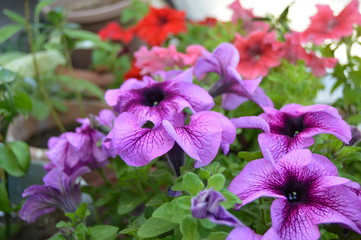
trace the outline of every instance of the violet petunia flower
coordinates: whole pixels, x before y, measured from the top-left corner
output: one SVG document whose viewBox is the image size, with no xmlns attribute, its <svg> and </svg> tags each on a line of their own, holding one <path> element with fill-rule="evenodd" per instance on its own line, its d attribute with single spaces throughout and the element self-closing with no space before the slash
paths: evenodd
<svg viewBox="0 0 361 240">
<path fill-rule="evenodd" d="M 23 192 L 22 196 L 28 198 L 23 205 L 20 214 L 21 218 L 29 223 L 35 222 L 37 218 L 41 216 L 52 212 L 58 209 L 62 210 L 64 212 L 75 212 L 81 200 L 81 196 L 80 185 L 75 181 L 78 177 L 90 171 L 88 167 L 80 167 L 70 175 L 68 175 L 61 170 L 63 169 L 54 169 L 47 173 L 47 174 L 43 179 L 45 185 L 33 185 L 29 187 Z"/>
<path fill-rule="evenodd" d="M 105 94 L 105 100 L 108 105 L 112 106 L 117 113 L 129 112 L 138 117 L 141 122 L 151 121 L 156 125 L 161 124 L 161 121 L 165 119 L 171 121 L 173 121 L 174 116 L 182 112 L 185 108 L 189 108 L 194 112 L 210 110 L 214 105 L 213 98 L 202 88 L 192 83 L 193 78 L 192 69 L 190 69 L 178 75 L 174 78 L 163 82 L 158 82 L 154 80 L 149 76 L 145 76 L 142 81 L 134 79 L 129 79 L 122 85 L 120 89 L 116 89 L 108 90 Z"/>
<path fill-rule="evenodd" d="M 262 239 L 262 235 L 257 234 L 251 229 L 245 226 L 240 226 L 242 227 L 237 227 L 230 232 L 226 239 L 227 240 L 237 240 L 241 239 L 250 240 L 260 240 Z M 278 240 L 277 236 L 276 238 L 271 239 L 273 240 Z"/>
<path fill-rule="evenodd" d="M 263 153 L 269 151 L 272 156 L 276 159 L 295 149 L 299 149 L 311 146 L 314 142 L 313 136 L 323 133 L 334 135 L 342 141 L 346 143 L 350 142 L 351 136 L 350 127 L 340 116 L 336 108 L 328 105 L 321 104 L 306 106 L 295 104 L 289 104 L 278 110 L 271 108 L 264 108 L 265 113 L 263 113 L 258 117 L 254 116 L 250 117 L 241 117 L 237 119 L 232 119 L 232 121 L 237 128 L 257 128 L 262 130 L 265 132 L 258 136 L 258 142 Z"/>
<path fill-rule="evenodd" d="M 198 218 L 208 218 L 212 222 L 218 224 L 236 227 L 244 226 L 240 221 L 223 207 L 219 203 L 226 200 L 224 196 L 220 193 L 216 191 L 209 189 L 211 190 L 206 190 L 202 191 L 195 197 L 191 198 L 191 210 L 193 217 Z"/>
<path fill-rule="evenodd" d="M 320 233 L 317 224 L 334 223 L 339 223 L 361 234 L 361 199 L 345 185 L 351 181 L 337 176 L 337 169 L 330 160 L 323 156 L 311 153 L 307 148 L 293 151 L 280 158 L 277 164 L 267 159 L 260 159 L 251 161 L 231 183 L 229 187 L 230 191 L 237 195 L 242 201 L 243 206 L 261 197 L 271 197 L 276 198 L 271 205 L 271 212 L 272 226 L 265 234 L 262 239 L 278 239 L 270 236 L 277 236 L 281 239 L 286 240 L 296 239 L 303 240 L 314 240 L 319 239 Z"/>
<path fill-rule="evenodd" d="M 212 96 L 215 97 L 221 95 L 223 97 L 222 106 L 226 109 L 231 110 L 237 107 L 244 102 L 250 100 L 261 106 L 273 107 L 273 103 L 258 85 L 259 85 L 262 79 L 261 77 L 251 80 L 243 80 L 237 71 L 236 68 L 240 58 L 237 50 L 231 43 L 222 43 L 212 53 L 204 52 L 204 56 L 199 58 L 194 67 L 194 74 L 200 79 L 205 73 L 213 72 L 219 75 L 220 79 L 213 85 L 209 91 Z"/>
<path fill-rule="evenodd" d="M 89 119 L 85 118 L 86 119 L 77 119 L 81 126 L 75 129 L 75 132 L 68 132 L 64 133 L 58 137 L 53 137 L 49 139 L 48 144 L 49 150 L 47 155 L 51 162 L 46 167 L 47 171 L 56 168 L 60 168 L 69 175 L 80 166 L 87 166 L 93 169 L 104 167 L 107 163 L 107 157 L 98 144 L 98 143 L 105 135 L 91 128 Z M 99 114 L 98 121 L 106 126 L 111 127 L 112 121 L 115 117 L 114 113 L 107 109 L 104 109 Z"/>
<path fill-rule="evenodd" d="M 115 119 L 113 128 L 103 141 L 103 149 L 108 156 L 114 157 L 118 154 L 128 165 L 135 166 L 142 166 L 147 164 L 154 159 L 167 153 L 174 147 L 176 142 L 183 151 L 196 160 L 195 167 L 201 167 L 210 163 L 216 156 L 220 147 L 227 153 L 230 144 L 235 140 L 235 128 L 229 119 L 218 113 L 208 111 L 204 111 L 191 115 L 189 124 L 184 125 L 184 118 L 183 114 L 174 121 L 163 120 L 162 124 L 157 126 L 155 125 L 150 128 L 145 127 L 133 114 L 126 112 L 122 113 Z"/>
</svg>

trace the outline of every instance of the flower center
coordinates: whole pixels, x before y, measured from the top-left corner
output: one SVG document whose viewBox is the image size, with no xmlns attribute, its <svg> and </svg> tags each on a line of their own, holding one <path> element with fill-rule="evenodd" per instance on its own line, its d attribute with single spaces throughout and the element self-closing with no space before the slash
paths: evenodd
<svg viewBox="0 0 361 240">
<path fill-rule="evenodd" d="M 297 182 L 296 180 L 292 180 L 290 181 L 289 181 L 285 187 L 284 186 L 283 193 L 284 195 L 290 203 L 298 202 L 302 201 L 306 199 L 308 190 L 309 188 L 308 184 L 303 184 L 305 183 Z"/>
<path fill-rule="evenodd" d="M 143 104 L 146 106 L 150 106 L 150 107 L 159 105 L 160 102 L 165 99 L 165 94 L 164 92 L 159 85 L 155 85 L 151 87 L 144 90 L 143 93 L 144 99 Z"/>
<path fill-rule="evenodd" d="M 259 59 L 262 53 L 262 49 L 258 46 L 260 45 L 252 45 L 248 50 L 249 55 L 254 59 L 257 60 Z"/>
<path fill-rule="evenodd" d="M 303 115 L 299 116 L 292 116 L 286 115 L 284 120 L 285 122 L 283 133 L 283 135 L 286 135 L 290 137 L 295 137 L 305 129 L 304 121 L 304 117 Z"/>
<path fill-rule="evenodd" d="M 158 22 L 160 26 L 161 26 L 165 25 L 168 21 L 168 19 L 166 17 L 162 16 L 161 16 L 158 18 Z"/>
<path fill-rule="evenodd" d="M 327 32 L 332 32 L 333 29 L 338 23 L 337 19 L 334 18 L 332 19 L 329 21 L 328 20 L 327 27 Z"/>
</svg>

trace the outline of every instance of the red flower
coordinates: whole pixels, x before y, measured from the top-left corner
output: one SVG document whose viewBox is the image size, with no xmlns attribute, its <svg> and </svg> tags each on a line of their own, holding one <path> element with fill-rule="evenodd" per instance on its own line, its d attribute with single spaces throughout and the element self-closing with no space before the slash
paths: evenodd
<svg viewBox="0 0 361 240">
<path fill-rule="evenodd" d="M 111 22 L 110 22 L 103 28 L 98 32 L 98 34 L 102 40 L 122 41 L 123 42 L 127 44 L 131 42 L 133 38 L 133 30 L 130 29 L 128 30 L 123 29 L 117 22 L 113 21 Z"/>
<path fill-rule="evenodd" d="M 237 67 L 238 72 L 245 78 L 249 79 L 253 79 L 258 77 L 267 75 L 269 68 L 277 66 L 280 64 L 280 60 L 283 55 L 282 43 L 277 41 L 276 37 L 274 32 L 260 31 L 255 31 L 250 33 L 247 37 L 243 37 L 237 34 L 235 40 L 234 45 L 238 50 L 240 54 L 240 60 Z"/>
<path fill-rule="evenodd" d="M 151 45 L 160 45 L 168 38 L 169 34 L 175 34 L 180 33 L 186 31 L 185 14 L 184 12 L 175 10 L 170 8 L 164 8 L 160 9 L 150 8 L 149 14 L 144 17 L 138 24 L 135 28 L 135 30 L 139 37 L 146 42 Z"/>
<path fill-rule="evenodd" d="M 216 18 L 212 17 L 208 17 L 203 20 L 196 23 L 207 26 L 212 27 L 216 25 L 218 21 Z"/>
<path fill-rule="evenodd" d="M 337 59 L 335 58 L 322 58 L 317 56 L 314 52 L 309 52 L 304 58 L 306 65 L 307 66 L 311 68 L 312 72 L 315 76 L 320 77 L 326 74 L 326 68 L 334 68 L 337 63 Z"/>
<path fill-rule="evenodd" d="M 256 21 L 252 20 L 255 18 L 259 18 L 260 17 L 254 15 L 252 9 L 244 9 L 239 0 L 235 0 L 233 3 L 228 6 L 233 12 L 232 18 L 232 22 L 237 25 L 238 21 L 238 20 L 242 20 L 242 25 L 244 29 L 246 32 L 250 32 L 256 30 L 266 30 L 270 27 L 269 26 L 268 24 L 262 21 Z"/>
<path fill-rule="evenodd" d="M 133 78 L 140 80 L 142 80 L 143 76 L 141 73 L 141 69 L 136 66 L 135 64 L 135 60 L 134 58 L 131 64 L 131 69 L 124 74 L 124 80 L 127 80 Z"/>
<path fill-rule="evenodd" d="M 353 31 L 353 24 L 361 24 L 361 15 L 358 10 L 359 6 L 358 0 L 352 0 L 340 13 L 338 16 L 334 16 L 331 8 L 327 5 L 317 5 L 318 11 L 316 15 L 311 18 L 311 23 L 308 29 L 305 30 L 302 35 L 304 41 L 312 41 L 317 44 L 321 44 L 325 39 L 339 39 L 343 37 L 351 35 Z"/>
</svg>

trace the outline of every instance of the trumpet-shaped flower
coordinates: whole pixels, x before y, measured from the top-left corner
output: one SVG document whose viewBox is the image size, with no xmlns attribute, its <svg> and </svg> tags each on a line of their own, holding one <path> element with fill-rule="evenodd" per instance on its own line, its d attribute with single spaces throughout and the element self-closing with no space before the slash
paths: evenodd
<svg viewBox="0 0 361 240">
<path fill-rule="evenodd" d="M 29 187 L 23 192 L 22 196 L 28 198 L 23 205 L 20 214 L 21 218 L 29 223 L 35 222 L 37 218 L 41 216 L 52 212 L 59 209 L 65 212 L 75 212 L 81 200 L 80 184 L 74 183 L 78 177 L 90 171 L 89 168 L 82 166 L 75 171 L 68 175 L 61 170 L 63 169 L 54 169 L 47 173 L 47 174 L 43 179 L 45 185 L 33 185 Z"/>
<path fill-rule="evenodd" d="M 192 198 L 191 203 L 191 210 L 193 217 L 198 218 L 207 218 L 214 223 L 219 224 L 236 227 L 243 226 L 243 224 L 234 216 L 223 207 L 219 203 L 226 200 L 224 196 L 220 193 L 216 191 L 212 190 L 205 190 L 200 192 L 197 196 Z"/>
<path fill-rule="evenodd" d="M 289 104 L 278 110 L 271 108 L 264 108 L 265 113 L 263 113 L 257 117 L 241 117 L 237 119 L 231 119 L 237 128 L 257 128 L 262 130 L 265 132 L 258 136 L 259 145 L 263 153 L 269 152 L 276 159 L 289 152 L 295 149 L 299 149 L 311 146 L 314 142 L 313 136 L 323 133 L 332 134 L 347 144 L 351 138 L 351 133 L 349 125 L 341 118 L 336 109 L 330 106 L 321 104 L 307 106 L 303 106 L 296 104 Z"/>
<path fill-rule="evenodd" d="M 278 66 L 283 55 L 283 46 L 281 42 L 277 41 L 276 37 L 275 32 L 259 31 L 253 31 L 245 37 L 237 34 L 235 40 L 234 44 L 238 51 L 240 55 L 240 59 L 237 68 L 238 72 L 244 77 L 248 79 L 253 79 L 261 76 L 265 76 L 268 74 L 269 68 Z"/>
<path fill-rule="evenodd" d="M 46 166 L 47 170 L 55 168 L 61 168 L 65 173 L 69 174 L 80 166 L 87 166 L 93 169 L 95 168 L 99 168 L 107 164 L 107 158 L 105 154 L 98 145 L 98 143 L 104 136 L 103 134 L 91 128 L 89 119 L 78 119 L 78 122 L 82 124 L 80 127 L 76 128 L 75 132 L 68 132 L 64 133 L 58 137 L 53 137 L 49 139 L 48 144 L 49 150 L 47 155 L 51 162 Z M 101 123 L 110 127 L 115 116 L 110 110 L 105 109 L 100 112 L 98 119 Z"/>
<path fill-rule="evenodd" d="M 358 0 L 353 0 L 335 17 L 331 9 L 328 5 L 317 5 L 318 13 L 311 18 L 311 23 L 309 27 L 303 32 L 302 36 L 305 41 L 312 41 L 317 44 L 321 44 L 325 39 L 339 39 L 351 35 L 353 31 L 353 24 L 361 24 L 361 15 L 359 11 L 359 4 Z"/>
<path fill-rule="evenodd" d="M 170 34 L 177 34 L 186 31 L 185 12 L 175 10 L 171 8 L 164 8 L 158 9 L 154 8 L 150 8 L 150 11 L 141 21 L 140 20 L 135 28 L 136 33 L 139 37 L 146 42 L 151 45 L 160 45 L 167 39 Z"/>
<path fill-rule="evenodd" d="M 132 40 L 134 36 L 133 30 L 132 29 L 124 30 L 117 22 L 113 21 L 111 22 L 110 22 L 103 28 L 98 32 L 98 34 L 102 40 L 106 40 L 121 41 L 125 43 L 125 44 L 129 44 Z"/>
<path fill-rule="evenodd" d="M 135 79 L 130 79 L 123 84 L 120 89 L 116 89 L 108 90 L 105 95 L 105 100 L 107 104 L 113 107 L 115 111 L 119 113 L 126 112 L 134 113 L 143 124 L 147 121 L 152 121 L 156 126 L 160 124 L 162 120 L 166 119 L 172 121 L 174 117 L 188 107 L 195 112 L 209 110 L 214 106 L 213 98 L 202 88 L 192 83 L 192 70 L 190 69 L 172 79 L 162 82 L 158 82 L 147 76 L 143 77 L 143 81 L 139 81 Z"/>
<path fill-rule="evenodd" d="M 247 204 L 261 197 L 272 197 L 276 198 L 271 205 L 271 212 L 272 226 L 262 239 L 278 239 L 266 237 L 268 235 L 274 235 L 279 236 L 279 239 L 290 240 L 292 239 L 313 240 L 319 239 L 320 233 L 317 227 L 318 224 L 333 223 L 339 223 L 361 234 L 361 201 L 345 184 L 351 181 L 337 176 L 337 168 L 333 165 L 331 161 L 321 155 L 313 154 L 308 149 L 302 149 L 293 151 L 282 157 L 277 164 L 266 159 L 259 159 L 248 163 L 238 176 L 231 183 L 229 189 L 241 199 L 243 205 Z"/>
<path fill-rule="evenodd" d="M 115 119 L 113 127 L 103 142 L 103 148 L 107 155 L 114 157 L 118 154 L 128 165 L 135 166 L 142 166 L 147 164 L 155 158 L 168 153 L 173 147 L 176 142 L 188 155 L 196 160 L 195 167 L 201 167 L 206 165 L 214 159 L 221 145 L 223 150 L 227 150 L 227 145 L 234 141 L 235 137 L 235 129 L 231 122 L 225 125 L 226 117 L 223 120 L 217 113 L 205 111 L 194 114 L 190 118 L 190 123 L 186 125 L 183 124 L 184 120 L 183 114 L 179 115 L 176 121 L 171 122 L 163 119 L 162 124 L 151 128 L 146 128 L 133 114 L 126 112 L 122 113 Z"/>
<path fill-rule="evenodd" d="M 240 104 L 248 100 L 251 100 L 261 106 L 273 106 L 272 102 L 265 94 L 262 89 L 257 86 L 261 83 L 261 78 L 250 80 L 243 80 L 235 68 L 236 68 L 239 61 L 239 54 L 236 48 L 232 44 L 226 43 L 222 43 L 212 53 L 204 52 L 204 56 L 199 58 L 194 67 L 194 74 L 200 79 L 205 73 L 213 72 L 219 75 L 220 79 L 213 85 L 209 91 L 212 96 L 224 95 L 223 96 L 222 106 L 226 109 L 234 109 Z"/>
</svg>

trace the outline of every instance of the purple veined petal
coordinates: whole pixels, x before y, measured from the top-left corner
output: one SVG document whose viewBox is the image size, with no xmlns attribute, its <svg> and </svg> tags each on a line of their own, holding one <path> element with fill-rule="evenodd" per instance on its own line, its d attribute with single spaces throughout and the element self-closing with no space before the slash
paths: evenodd
<svg viewBox="0 0 361 240">
<path fill-rule="evenodd" d="M 228 66 L 227 69 L 226 76 L 222 77 L 225 79 L 223 85 L 226 81 L 228 86 L 224 89 L 222 93 L 233 93 L 238 95 L 239 96 L 245 97 L 249 100 L 252 93 L 247 89 L 244 81 L 236 69 Z"/>
<path fill-rule="evenodd" d="M 296 104 L 288 104 L 281 109 L 282 111 L 294 108 L 295 109 L 300 112 L 304 113 L 309 112 L 323 112 L 327 113 L 333 117 L 341 120 L 342 118 L 338 112 L 337 109 L 329 105 L 323 104 L 318 104 L 306 106 L 304 106 Z M 298 109 L 297 107 L 298 105 Z"/>
<path fill-rule="evenodd" d="M 80 160 L 75 150 L 67 140 L 67 139 L 66 135 L 70 133 L 68 132 L 61 135 L 56 139 L 52 139 L 50 144 L 48 145 L 52 147 L 50 147 L 48 152 L 46 153 L 48 157 L 54 165 L 55 166 L 62 168 L 66 167 L 64 166 L 68 166 L 71 168 L 75 166 Z"/>
<path fill-rule="evenodd" d="M 228 236 L 227 236 L 226 240 L 238 240 L 242 239 L 247 240 L 259 240 L 263 239 L 262 236 L 262 235 L 257 234 L 251 229 L 248 227 L 244 226 L 242 227 L 238 227 L 232 230 Z M 274 239 L 272 240 L 276 240 L 278 239 Z"/>
<path fill-rule="evenodd" d="M 150 129 L 141 127 L 136 117 L 132 114 L 125 112 L 117 117 L 114 122 L 114 126 L 112 130 L 108 135 L 103 143 L 107 153 L 112 153 L 118 155 L 130 166 L 142 166 L 148 164 L 151 160 L 168 152 L 174 146 L 174 141 L 163 128 Z"/>
<path fill-rule="evenodd" d="M 243 80 L 243 83 L 245 87 L 248 91 L 249 92 L 252 94 L 255 92 L 262 80 L 262 77 L 258 77 L 258 78 L 250 80 Z"/>
<path fill-rule="evenodd" d="M 66 134 L 66 138 L 67 140 L 77 152 L 81 151 L 84 149 L 89 150 L 89 147 L 85 147 L 85 145 L 88 145 L 89 141 L 89 137 L 87 134 L 83 134 L 71 132 L 69 132 Z"/>
<path fill-rule="evenodd" d="M 321 167 L 322 167 L 323 171 L 328 172 L 326 173 L 330 176 L 338 176 L 338 170 L 334 163 L 328 159 L 328 158 L 322 155 L 316 154 L 312 154 L 313 162 Z"/>
<path fill-rule="evenodd" d="M 274 191 L 269 188 L 269 181 L 271 181 L 270 176 L 275 177 L 275 174 L 277 174 L 276 170 L 272 162 L 264 159 L 257 159 L 259 160 L 254 160 L 248 163 L 241 172 L 241 173 L 234 178 L 230 184 L 229 190 L 236 195 L 242 200 L 242 206 L 247 204 L 261 197 L 268 197 L 285 198 L 284 196 L 279 194 L 276 190 Z"/>
<path fill-rule="evenodd" d="M 175 82 L 183 82 L 192 83 L 193 81 L 193 69 L 192 67 L 186 70 L 187 71 L 182 71 L 172 78 L 168 80 L 170 81 Z"/>
<path fill-rule="evenodd" d="M 237 49 L 232 44 L 228 43 L 221 43 L 214 51 L 212 55 L 216 58 L 222 61 L 222 64 L 225 65 L 230 66 L 234 68 L 236 67 L 239 61 L 239 53 Z"/>
<path fill-rule="evenodd" d="M 312 137 L 308 138 L 302 138 L 298 136 L 294 138 L 293 138 L 283 135 L 268 133 L 263 133 L 258 135 L 258 140 L 262 153 L 266 152 L 268 150 L 276 161 L 281 157 L 291 151 L 297 149 L 301 149 L 310 146 L 314 143 L 314 139 Z"/>
<path fill-rule="evenodd" d="M 352 192 L 345 186 L 340 185 L 333 187 L 325 188 L 325 191 L 320 192 L 318 201 L 319 205 L 315 204 L 311 204 L 307 210 L 308 212 L 312 214 L 314 218 L 313 221 L 315 224 L 334 223 L 338 223 L 351 229 L 361 234 L 361 210 L 361 200 Z"/>
<path fill-rule="evenodd" d="M 274 105 L 272 101 L 264 92 L 262 88 L 258 87 L 254 92 L 251 97 L 251 100 L 257 104 L 261 107 L 274 107 Z"/>
<path fill-rule="evenodd" d="M 195 64 L 193 71 L 194 75 L 196 76 L 198 80 L 202 78 L 206 73 L 213 72 L 220 74 L 222 73 L 222 68 L 221 64 L 218 59 L 215 58 L 211 56 L 209 57 L 199 57 L 199 58 Z"/>
<path fill-rule="evenodd" d="M 298 114 L 302 113 L 302 109 L 304 106 L 299 104 L 293 103 L 289 104 L 288 104 L 282 107 L 279 111 L 286 112 L 291 113 L 289 114 L 294 114 L 298 115 Z"/>
<path fill-rule="evenodd" d="M 297 168 L 301 168 L 306 166 L 310 164 L 313 160 L 313 156 L 310 150 L 306 149 L 299 149 L 290 152 L 278 159 L 278 163 L 279 165 L 288 166 L 286 167 L 290 166 L 293 168 L 291 169 Z"/>
<path fill-rule="evenodd" d="M 251 116 L 249 117 L 243 117 L 231 119 L 232 123 L 234 124 L 236 128 L 244 128 L 259 129 L 266 133 L 268 133 L 270 132 L 270 128 L 268 123 L 262 118 L 257 116 Z"/>
<path fill-rule="evenodd" d="M 280 238 L 280 237 L 274 229 L 274 228 L 271 227 L 267 232 L 263 235 L 262 240 L 284 240 Z"/>
<path fill-rule="evenodd" d="M 314 112 L 310 113 L 305 113 L 304 118 L 304 124 L 308 127 L 299 134 L 305 137 L 310 137 L 322 133 L 332 134 L 347 144 L 351 139 L 351 133 L 350 126 L 344 121 L 342 119 L 336 118 L 326 112 Z"/>
<path fill-rule="evenodd" d="M 125 81 L 124 82 L 120 87 L 120 89 L 125 90 L 137 89 L 145 87 L 149 82 L 145 81 L 140 81 L 137 79 L 132 78 L 130 79 L 129 79 Z"/>
<path fill-rule="evenodd" d="M 217 115 L 212 112 L 200 112 L 191 116 L 191 120 L 189 124 L 183 127 L 174 128 L 169 121 L 165 120 L 162 122 L 163 126 L 167 132 L 179 145 L 188 155 L 196 160 L 195 165 L 196 169 L 197 168 L 208 165 L 215 157 L 221 144 L 222 132 L 223 129 L 221 121 Z"/>
<path fill-rule="evenodd" d="M 189 103 L 188 105 L 196 112 L 205 111 L 209 110 L 214 106 L 214 102 L 212 96 L 206 91 L 201 87 L 194 84 L 189 83 L 185 82 L 180 82 L 173 85 L 172 86 L 172 91 L 174 91 L 177 95 L 182 97 L 184 99 Z M 179 112 L 183 110 L 185 108 L 182 108 Z"/>
<path fill-rule="evenodd" d="M 300 204 L 294 205 L 289 204 L 286 199 L 275 199 L 271 205 L 271 209 L 272 229 L 279 235 L 281 239 L 288 240 L 316 240 L 320 238 L 320 233 L 317 225 L 313 223 L 313 218 L 314 214 L 309 211 L 309 206 Z"/>
<path fill-rule="evenodd" d="M 126 93 L 126 90 L 116 89 L 110 89 L 105 92 L 105 96 L 104 97 L 105 101 L 108 105 L 113 107 L 117 105 L 118 99 L 119 97 L 125 93 Z"/>
<path fill-rule="evenodd" d="M 223 109 L 228 110 L 233 110 L 237 108 L 238 106 L 247 101 L 249 101 L 249 99 L 245 97 L 242 97 L 233 93 L 226 93 L 222 95 L 222 101 L 221 105 Z"/>
<path fill-rule="evenodd" d="M 37 218 L 44 215 L 55 211 L 56 207 L 54 205 L 48 204 L 50 205 L 44 204 L 44 201 L 46 201 L 46 199 L 40 199 L 38 198 L 43 198 L 45 197 L 41 197 L 37 196 L 38 197 L 31 197 L 24 203 L 20 212 L 20 217 L 29 224 L 35 222 Z"/>
<path fill-rule="evenodd" d="M 100 123 L 105 125 L 112 128 L 113 122 L 116 116 L 113 111 L 112 111 L 108 109 L 104 109 L 100 111 L 98 115 L 98 120 Z"/>
<path fill-rule="evenodd" d="M 222 114 L 217 112 L 213 112 L 220 118 L 223 128 L 222 133 L 221 148 L 224 154 L 227 155 L 229 150 L 229 145 L 233 143 L 235 141 L 236 135 L 236 129 L 232 121 Z"/>
<path fill-rule="evenodd" d="M 336 176 L 321 176 L 318 182 L 324 187 L 329 187 L 341 185 L 345 184 L 351 181 L 349 179 Z"/>
</svg>

